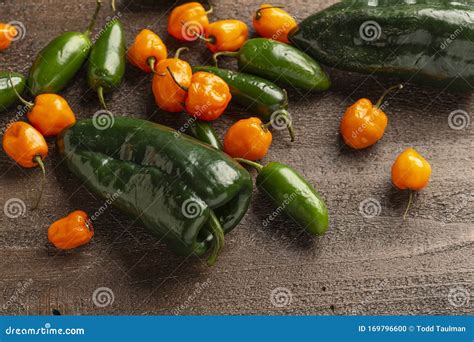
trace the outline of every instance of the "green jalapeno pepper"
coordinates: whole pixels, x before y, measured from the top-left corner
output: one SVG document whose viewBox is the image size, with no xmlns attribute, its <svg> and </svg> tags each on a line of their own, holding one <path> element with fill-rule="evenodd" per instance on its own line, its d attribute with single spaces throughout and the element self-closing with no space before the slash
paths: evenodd
<svg viewBox="0 0 474 342">
<path fill-rule="evenodd" d="M 223 150 L 223 146 L 217 134 L 213 128 L 211 123 L 200 120 L 195 120 L 189 124 L 189 127 L 185 130 L 188 134 L 201 141 L 208 144 L 216 149 Z"/>
<path fill-rule="evenodd" d="M 97 92 L 100 101 L 105 110 L 107 107 L 104 98 L 104 94 L 113 90 L 119 86 L 122 81 L 124 75 L 126 62 L 125 57 L 126 50 L 123 26 L 118 18 L 114 18 L 107 23 L 101 32 L 100 36 L 95 43 L 90 52 L 88 68 L 88 83 L 91 88 Z"/>
<path fill-rule="evenodd" d="M 309 233 L 313 235 L 323 235 L 327 230 L 329 221 L 328 216 L 328 211 L 325 203 L 318 192 L 296 171 L 287 165 L 276 162 L 271 162 L 264 166 L 257 163 L 243 159 L 236 158 L 237 161 L 251 166 L 257 169 L 258 173 L 256 181 L 257 186 L 263 189 L 268 198 L 299 225 Z"/>
<path fill-rule="evenodd" d="M 288 36 L 291 42 L 321 62 L 337 68 L 367 74 L 374 74 L 400 78 L 425 85 L 461 91 L 473 91 L 474 83 L 474 9 L 472 0 L 449 1 L 439 0 L 408 1 L 404 0 L 379 0 L 376 6 L 372 6 L 365 0 L 345 0 L 307 18 Z"/>
<path fill-rule="evenodd" d="M 44 93 L 57 93 L 63 89 L 72 79 L 77 73 L 87 58 L 92 45 L 90 35 L 99 11 L 101 2 L 97 0 L 96 9 L 88 28 L 85 32 L 66 32 L 51 41 L 38 55 L 34 62 L 29 74 L 28 83 L 29 92 L 34 96 Z"/>
<path fill-rule="evenodd" d="M 136 218 L 141 220 L 151 233 L 163 239 L 169 248 L 180 254 L 194 254 L 201 255 L 211 250 L 208 262 L 213 265 L 223 244 L 223 234 L 231 231 L 240 221 L 248 209 L 252 192 L 252 181 L 249 173 L 235 161 L 224 153 L 184 134 L 179 134 L 173 129 L 147 121 L 116 116 L 112 126 L 106 129 L 99 125 L 102 121 L 93 119 L 80 121 L 63 132 L 58 138 L 59 151 L 63 155 L 70 170 L 83 181 L 90 190 L 101 196 L 114 198 L 113 205 Z"/>
<path fill-rule="evenodd" d="M 11 73 L 11 80 L 9 79 L 10 71 L 0 71 L 0 112 L 5 111 L 9 107 L 20 100 L 17 98 L 15 91 L 20 94 L 24 91 L 26 83 L 25 77 L 22 74 L 14 72 Z"/>
<path fill-rule="evenodd" d="M 246 41 L 239 51 L 235 52 L 217 52 L 213 57 L 217 65 L 217 57 L 224 55 L 238 58 L 238 65 L 240 71 L 260 76 L 274 82 L 279 83 L 306 90 L 315 91 L 324 91 L 330 88 L 330 81 L 327 75 L 317 62 L 305 53 L 287 44 L 272 40 L 263 38 L 255 38 Z"/>
<path fill-rule="evenodd" d="M 294 141 L 294 131 L 290 116 L 288 112 L 288 99 L 286 91 L 275 84 L 274 83 L 260 77 L 244 73 L 235 72 L 230 70 L 209 66 L 192 67 L 194 72 L 201 71 L 212 73 L 220 77 L 228 84 L 234 101 L 257 116 L 261 117 L 263 121 L 267 122 L 273 119 L 271 115 L 285 116 L 288 128 L 292 141 Z"/>
</svg>

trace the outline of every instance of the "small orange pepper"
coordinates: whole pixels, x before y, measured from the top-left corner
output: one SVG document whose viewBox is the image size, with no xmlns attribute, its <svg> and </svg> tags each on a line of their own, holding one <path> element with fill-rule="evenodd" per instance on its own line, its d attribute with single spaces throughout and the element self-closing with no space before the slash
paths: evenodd
<svg viewBox="0 0 474 342">
<path fill-rule="evenodd" d="M 174 8 L 171 13 L 168 20 L 168 33 L 177 40 L 186 41 L 195 41 L 198 37 L 203 35 L 209 23 L 208 14 L 212 12 L 212 8 L 207 12 L 199 2 L 189 2 Z"/>
<path fill-rule="evenodd" d="M 362 149 L 373 145 L 383 137 L 388 121 L 387 115 L 383 111 L 381 107 L 385 97 L 388 93 L 396 89 L 402 89 L 402 84 L 388 89 L 374 106 L 371 101 L 365 98 L 359 100 L 347 109 L 340 123 L 340 132 L 346 144 L 355 149 Z"/>
<path fill-rule="evenodd" d="M 2 23 L 0 23 L 0 51 L 3 50 L 7 49 L 11 44 L 12 40 L 16 37 L 18 33 L 17 29 L 13 26 L 8 24 Z"/>
<path fill-rule="evenodd" d="M 83 211 L 78 210 L 71 213 L 67 216 L 52 223 L 48 229 L 48 239 L 57 249 L 67 250 L 75 248 L 86 244 L 90 241 L 94 234 L 94 230 L 88 215 Z"/>
<path fill-rule="evenodd" d="M 133 43 L 128 50 L 127 57 L 131 64 L 132 64 L 144 71 L 148 73 L 154 71 L 157 63 L 167 58 L 167 48 L 159 36 L 150 30 L 144 28 L 135 38 Z"/>
<path fill-rule="evenodd" d="M 396 188 L 403 190 L 407 189 L 411 190 L 408 204 L 404 216 L 405 219 L 412 201 L 413 191 L 418 191 L 426 187 L 430 178 L 432 170 L 428 161 L 412 148 L 408 148 L 399 155 L 392 166 L 391 175 L 392 182 Z"/>
<path fill-rule="evenodd" d="M 225 136 L 224 141 L 224 151 L 234 158 L 243 158 L 254 161 L 262 159 L 267 153 L 272 141 L 272 134 L 259 118 L 253 117 L 240 120 L 230 127 Z"/>
<path fill-rule="evenodd" d="M 212 23 L 206 28 L 204 41 L 205 39 L 208 49 L 214 53 L 222 51 L 235 51 L 239 50 L 248 38 L 248 28 L 246 24 L 239 20 L 221 20 Z"/>
<path fill-rule="evenodd" d="M 187 88 L 191 85 L 192 69 L 190 65 L 185 61 L 179 59 L 180 52 L 188 48 L 181 48 L 177 50 L 175 57 L 162 60 L 158 63 L 154 77 L 153 76 L 152 89 L 156 104 L 163 110 L 170 112 L 180 112 L 184 110 L 184 106 L 187 93 Z M 171 69 L 172 74 L 169 73 Z"/>
<path fill-rule="evenodd" d="M 255 13 L 253 17 L 253 25 L 255 30 L 260 36 L 285 43 L 289 43 L 288 37 L 288 33 L 297 26 L 295 19 L 288 13 L 279 7 L 273 6 L 269 4 L 262 4 L 260 7 Z"/>
<path fill-rule="evenodd" d="M 226 82 L 219 77 L 213 74 L 205 72 L 198 72 L 192 75 L 191 84 L 188 89 L 188 93 L 185 102 L 185 107 L 188 114 L 196 118 L 206 121 L 211 121 L 220 117 L 227 107 L 232 97 L 230 91 L 229 87 Z"/>
</svg>

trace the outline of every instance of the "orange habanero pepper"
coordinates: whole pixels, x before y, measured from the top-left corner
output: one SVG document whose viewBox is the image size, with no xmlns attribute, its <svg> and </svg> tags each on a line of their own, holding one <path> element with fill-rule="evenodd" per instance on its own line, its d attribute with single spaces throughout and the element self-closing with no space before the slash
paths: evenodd
<svg viewBox="0 0 474 342">
<path fill-rule="evenodd" d="M 176 51 L 175 57 L 162 60 L 158 63 L 154 77 L 153 76 L 152 89 L 156 104 L 163 110 L 170 112 L 180 112 L 184 110 L 184 106 L 187 93 L 187 87 L 191 86 L 192 68 L 186 61 L 179 59 L 180 52 L 188 48 L 181 48 Z"/>
<path fill-rule="evenodd" d="M 267 128 L 269 124 L 264 125 L 260 119 L 255 117 L 240 120 L 230 127 L 225 136 L 224 141 L 224 151 L 234 158 L 243 158 L 254 161 L 262 159 L 267 153 L 272 141 L 272 134 Z"/>
<path fill-rule="evenodd" d="M 253 16 L 253 25 L 255 30 L 260 36 L 285 43 L 289 43 L 288 34 L 293 28 L 297 27 L 297 23 L 293 17 L 285 11 L 279 7 L 273 6 L 269 4 L 262 4 Z"/>
<path fill-rule="evenodd" d="M 199 2 L 189 2 L 174 8 L 171 13 L 168 20 L 168 33 L 176 39 L 183 41 L 193 41 L 204 34 L 205 30 L 209 24 L 209 20 L 207 14 L 212 13 L 212 8 L 207 12 Z"/>
<path fill-rule="evenodd" d="M 94 234 L 94 230 L 88 215 L 83 211 L 78 210 L 71 213 L 67 216 L 52 223 L 48 229 L 48 239 L 57 249 L 67 250 L 75 248 L 86 244 L 90 241 Z"/>
<path fill-rule="evenodd" d="M 381 106 L 386 95 L 390 92 L 396 89 L 403 89 L 402 84 L 391 88 L 386 91 L 374 106 L 371 101 L 365 98 L 359 100 L 347 109 L 341 121 L 340 130 L 342 136 L 346 144 L 355 149 L 362 149 L 373 145 L 383 137 L 388 121 L 387 115 L 382 111 Z"/>
<path fill-rule="evenodd" d="M 207 43 L 208 49 L 214 53 L 222 51 L 235 51 L 239 50 L 248 38 L 248 28 L 246 24 L 239 20 L 221 20 L 209 24 L 205 31 L 205 38 L 203 38 Z"/>
<path fill-rule="evenodd" d="M 403 190 L 407 189 L 411 190 L 408 204 L 403 217 L 405 219 L 411 204 L 413 195 L 413 191 L 418 191 L 426 187 L 430 178 L 432 170 L 429 162 L 412 148 L 408 148 L 399 155 L 392 166 L 391 175 L 392 182 L 396 188 Z"/>
<path fill-rule="evenodd" d="M 17 29 L 13 26 L 8 24 L 2 23 L 0 23 L 0 51 L 3 50 L 7 49 L 11 44 L 12 40 L 16 37 L 18 33 Z"/>
<path fill-rule="evenodd" d="M 150 30 L 144 28 L 136 37 L 133 43 L 130 47 L 127 53 L 127 57 L 131 64 L 132 64 L 144 71 L 148 73 L 154 71 L 157 63 L 167 58 L 167 48 L 159 36 Z"/>
</svg>

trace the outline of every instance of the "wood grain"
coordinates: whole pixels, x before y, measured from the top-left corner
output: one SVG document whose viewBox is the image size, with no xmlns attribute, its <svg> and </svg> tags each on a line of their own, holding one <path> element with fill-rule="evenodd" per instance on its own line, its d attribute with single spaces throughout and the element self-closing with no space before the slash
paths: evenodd
<svg viewBox="0 0 474 342">
<path fill-rule="evenodd" d="M 319 239 L 310 238 L 286 217 L 279 216 L 266 227 L 261 223 L 275 210 L 257 190 L 251 208 L 239 227 L 227 237 L 225 250 L 216 266 L 210 269 L 198 258 L 183 259 L 173 255 L 160 243 L 149 236 L 143 228 L 110 207 L 95 222 L 96 234 L 91 245 L 69 253 L 59 252 L 48 244 L 46 232 L 51 221 L 79 208 L 92 214 L 104 205 L 68 172 L 56 152 L 54 140 L 49 141 L 51 152 L 46 162 L 48 177 L 41 208 L 30 211 L 40 177 L 40 171 L 22 169 L 0 153 L 0 202 L 2 206 L 11 198 L 20 198 L 29 207 L 19 219 L 0 215 L 0 267 L 1 309 L 3 314 L 50 314 L 53 308 L 64 314 L 357 314 L 474 314 L 472 297 L 474 277 L 474 136 L 472 124 L 462 130 L 452 130 L 448 124 L 448 116 L 454 109 L 474 113 L 474 96 L 456 95 L 412 85 L 388 100 L 389 127 L 383 140 L 371 149 L 353 152 L 342 145 L 338 132 L 339 122 L 346 106 L 362 96 L 376 100 L 381 92 L 397 81 L 329 70 L 335 86 L 325 94 L 305 94 L 290 88 L 291 111 L 297 132 L 297 143 L 290 144 L 285 131 L 275 132 L 273 145 L 266 161 L 277 160 L 293 165 L 320 190 L 330 208 L 331 224 L 327 235 Z M 95 1 L 29 0 L 0 0 L 0 22 L 19 20 L 26 26 L 26 36 L 0 55 L 0 68 L 27 72 L 36 54 L 51 39 L 64 31 L 85 29 Z M 106 100 L 117 115 L 145 118 L 179 128 L 186 118 L 157 111 L 150 91 L 150 77 L 128 65 L 124 84 Z M 432 182 L 417 198 L 406 222 L 401 219 L 408 194 L 395 191 L 390 184 L 390 167 L 397 154 L 412 145 L 432 163 L 433 171 Z M 141 28 L 147 27 L 161 34 L 172 52 L 180 45 L 166 35 L 166 16 L 174 1 L 150 5 L 121 1 L 119 7 L 129 43 Z M 63 93 L 79 118 L 90 118 L 99 107 L 95 94 L 88 90 L 83 71 Z M 237 16 L 251 25 L 251 14 L 258 1 L 243 0 L 215 0 L 213 20 Z M 284 6 L 300 20 L 335 1 L 282 0 L 272 2 Z M 195 42 L 183 57 L 195 65 L 209 62 L 210 53 L 200 44 Z M 103 308 L 94 305 L 92 295 L 98 287 L 109 287 L 114 295 L 114 303 Z M 362 217 L 359 207 L 367 198 L 380 202 L 381 213 L 373 218 Z M 220 135 L 235 119 L 246 116 L 237 108 L 233 108 L 216 125 Z M 292 300 L 282 306 L 272 304 L 271 293 L 278 288 Z M 0 117 L 1 130 L 16 114 L 14 109 Z M 101 12 L 99 25 L 103 25 L 112 12 L 107 8 Z M 451 304 L 455 291 L 466 299 L 458 305 Z"/>
</svg>

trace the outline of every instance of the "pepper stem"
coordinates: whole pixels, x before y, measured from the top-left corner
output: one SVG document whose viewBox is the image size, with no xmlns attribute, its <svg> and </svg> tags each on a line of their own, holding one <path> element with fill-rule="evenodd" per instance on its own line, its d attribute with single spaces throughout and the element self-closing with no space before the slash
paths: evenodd
<svg viewBox="0 0 474 342">
<path fill-rule="evenodd" d="M 389 88 L 385 91 L 381 97 L 377 102 L 375 106 L 376 108 L 380 108 L 386 96 L 391 92 L 395 90 L 400 90 L 404 87 L 402 84 L 398 84 L 400 85 L 393 86 Z"/>
<path fill-rule="evenodd" d="M 12 86 L 12 88 L 15 94 L 21 102 L 31 110 L 31 109 L 34 105 L 34 103 L 28 101 L 23 98 L 18 92 L 15 87 L 13 83 L 12 77 L 12 73 L 10 70 L 9 75 L 9 80 Z"/>
<path fill-rule="evenodd" d="M 295 133 L 294 128 L 292 124 L 292 120 L 290 115 L 289 115 L 288 111 L 284 110 L 280 110 L 279 113 L 283 114 L 282 115 L 285 119 L 287 124 L 287 128 L 289 132 L 290 136 L 290 141 L 293 142 L 295 141 Z"/>
<path fill-rule="evenodd" d="M 263 168 L 264 167 L 260 164 L 246 159 L 240 158 L 233 158 L 240 163 L 248 165 L 255 168 L 258 172 L 262 172 L 261 171 Z"/>
<path fill-rule="evenodd" d="M 216 68 L 218 65 L 218 59 L 216 59 L 220 56 L 237 57 L 238 57 L 239 53 L 239 51 L 234 52 L 228 51 L 224 51 L 222 52 L 218 52 L 214 54 L 213 55 L 212 57 L 214 61 Z"/>
<path fill-rule="evenodd" d="M 213 7 L 211 4 L 209 10 L 204 13 L 209 14 L 213 13 Z"/>
<path fill-rule="evenodd" d="M 155 66 L 156 62 L 156 58 L 152 56 L 147 59 L 147 63 L 153 73 L 156 73 Z"/>
<path fill-rule="evenodd" d="M 95 11 L 91 20 L 85 32 L 83 33 L 87 36 L 90 36 L 91 33 L 96 21 L 101 7 L 102 1 L 100 0 L 96 0 L 96 6 Z"/>
<path fill-rule="evenodd" d="M 187 47 L 181 47 L 176 50 L 174 58 L 179 59 L 180 55 L 182 51 L 187 51 L 190 49 Z"/>
<path fill-rule="evenodd" d="M 98 97 L 101 104 L 103 108 L 103 109 L 108 110 L 104 97 L 103 87 L 101 85 L 97 90 Z"/>
<path fill-rule="evenodd" d="M 33 161 L 37 163 L 40 167 L 42 171 L 43 175 L 40 187 L 40 193 L 34 206 L 31 210 L 35 210 L 38 206 L 40 202 L 44 189 L 45 185 L 46 173 L 43 161 L 40 155 L 36 155 L 33 159 Z"/>
<path fill-rule="evenodd" d="M 213 266 L 216 262 L 221 250 L 224 246 L 224 232 L 220 222 L 212 210 L 210 210 L 209 225 L 210 231 L 213 236 L 211 253 L 207 261 L 209 266 Z"/>
<path fill-rule="evenodd" d="M 188 92 L 188 88 L 184 86 L 181 85 L 176 79 L 174 75 L 169 66 L 168 65 L 167 69 L 176 85 L 186 92 Z"/>
<path fill-rule="evenodd" d="M 411 206 L 413 198 L 413 190 L 410 190 L 409 200 L 405 211 L 404 213 L 403 220 L 404 222 L 406 219 L 406 217 Z"/>
<path fill-rule="evenodd" d="M 116 12 L 116 1 L 114 0 L 111 1 L 111 6 L 114 13 Z"/>
</svg>

